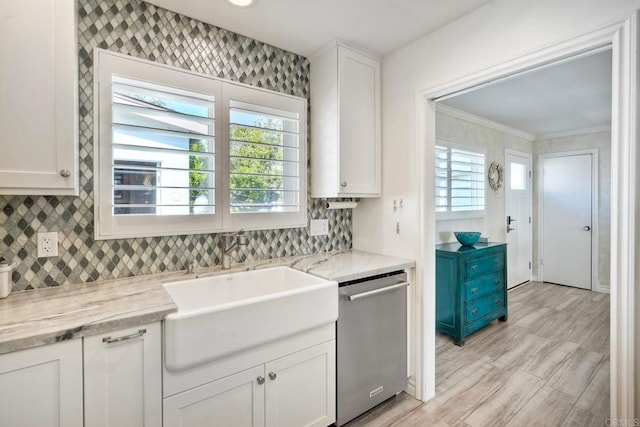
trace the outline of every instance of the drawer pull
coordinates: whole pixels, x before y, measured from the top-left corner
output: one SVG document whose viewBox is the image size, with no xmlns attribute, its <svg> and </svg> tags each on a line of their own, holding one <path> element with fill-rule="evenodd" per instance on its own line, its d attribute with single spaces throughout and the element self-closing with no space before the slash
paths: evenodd
<svg viewBox="0 0 640 427">
<path fill-rule="evenodd" d="M 258 376 L 256 380 L 259 385 L 260 385 L 264 384 L 265 380 L 266 379 L 262 376 Z"/>
<path fill-rule="evenodd" d="M 146 329 L 142 329 L 135 333 L 117 338 L 107 337 L 103 338 L 102 342 L 109 344 L 123 341 L 135 338 L 140 337 L 146 333 Z"/>
<path fill-rule="evenodd" d="M 496 305 L 500 305 L 501 304 L 501 300 L 500 299 L 496 299 L 495 302 Z"/>
<path fill-rule="evenodd" d="M 271 371 L 268 375 L 271 380 L 275 380 L 277 378 L 277 374 L 275 372 Z"/>
<path fill-rule="evenodd" d="M 499 264 L 500 263 L 500 259 L 498 258 L 495 259 L 495 264 Z"/>
<path fill-rule="evenodd" d="M 476 294 L 478 292 L 478 288 L 472 288 L 471 291 L 472 294 Z"/>
<path fill-rule="evenodd" d="M 471 270 L 475 271 L 478 270 L 478 265 L 472 265 L 471 268 Z"/>
<path fill-rule="evenodd" d="M 493 282 L 497 285 L 498 285 L 502 282 L 500 281 L 502 280 L 498 279 Z"/>
<path fill-rule="evenodd" d="M 478 309 L 474 309 L 471 311 L 471 315 L 477 315 L 478 313 Z"/>
</svg>

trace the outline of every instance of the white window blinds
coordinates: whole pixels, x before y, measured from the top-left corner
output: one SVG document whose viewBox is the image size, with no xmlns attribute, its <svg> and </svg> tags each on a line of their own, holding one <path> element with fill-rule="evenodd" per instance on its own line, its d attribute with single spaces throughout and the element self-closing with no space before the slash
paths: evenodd
<svg viewBox="0 0 640 427">
<path fill-rule="evenodd" d="M 215 213 L 215 160 L 214 156 L 215 136 L 214 97 L 121 77 L 114 76 L 112 87 L 112 130 L 113 214 L 121 216 L 142 215 L 194 215 Z"/>
<path fill-rule="evenodd" d="M 296 113 L 273 109 L 231 100 L 229 112 L 230 128 L 229 154 L 230 162 L 229 172 L 230 180 L 230 213 L 300 212 L 301 207 L 300 200 L 300 133 L 299 120 Z"/>
<path fill-rule="evenodd" d="M 225 231 L 304 227 L 307 223 L 307 103 L 305 99 L 195 73 L 107 51 L 96 49 L 94 88 L 96 95 L 94 185 L 95 195 L 96 239 L 206 233 Z"/>
<path fill-rule="evenodd" d="M 471 149 L 465 149 L 443 144 L 436 146 L 435 182 L 436 212 L 454 212 L 485 211 L 485 154 Z"/>
</svg>

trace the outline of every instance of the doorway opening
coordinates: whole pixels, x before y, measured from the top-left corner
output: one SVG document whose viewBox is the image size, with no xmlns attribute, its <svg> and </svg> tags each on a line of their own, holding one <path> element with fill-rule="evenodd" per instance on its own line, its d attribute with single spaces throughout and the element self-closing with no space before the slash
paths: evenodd
<svg viewBox="0 0 640 427">
<path fill-rule="evenodd" d="M 589 172 L 600 147 L 589 147 L 589 142 L 607 140 L 609 153 L 611 149 L 612 85 L 612 56 L 610 45 L 554 63 L 477 88 L 472 88 L 435 100 L 435 137 L 487 149 L 487 163 L 499 162 L 507 172 L 503 186 L 497 190 L 487 190 L 486 216 L 476 220 L 436 222 L 436 239 L 445 240 L 448 231 L 480 231 L 493 241 L 508 242 L 509 288 L 533 279 L 532 283 L 510 292 L 509 319 L 504 325 L 496 322 L 470 336 L 465 347 L 457 348 L 441 336 L 436 337 L 436 399 L 441 386 L 445 394 L 452 393 L 446 382 L 451 380 L 451 360 L 469 364 L 471 377 L 485 368 L 487 375 L 476 379 L 478 385 L 495 381 L 513 384 L 508 394 L 517 393 L 527 396 L 523 414 L 512 413 L 513 420 L 535 415 L 534 403 L 546 399 L 549 391 L 575 397 L 566 399 L 566 405 L 560 421 L 578 419 L 576 414 L 586 408 L 591 416 L 604 420 L 609 417 L 609 324 L 610 302 L 607 293 L 592 297 L 589 291 L 575 290 L 539 282 L 543 280 L 576 285 L 575 280 L 553 279 L 553 265 L 567 277 L 573 276 L 570 266 L 573 257 L 578 259 L 577 268 L 587 276 L 590 290 L 594 264 L 597 272 L 598 259 L 591 260 L 591 236 L 594 218 L 592 212 L 601 201 L 588 195 L 588 218 L 576 217 L 572 219 L 581 223 L 579 237 L 587 237 L 587 259 L 557 242 L 572 239 L 555 228 L 543 235 L 542 217 L 549 226 L 550 218 L 567 219 L 561 210 L 554 211 L 551 195 L 540 191 L 566 187 L 564 194 L 556 194 L 559 205 L 579 203 L 573 200 L 580 186 L 570 186 L 585 179 L 568 176 L 568 169 L 557 168 L 558 175 L 545 181 L 542 176 L 536 176 L 541 160 L 561 158 L 556 151 L 571 151 L 579 148 L 595 150 L 589 159 Z M 560 375 L 577 369 L 584 360 L 588 360 L 588 382 L 575 383 L 570 376 Z M 490 406 L 481 405 L 466 416 L 466 422 L 489 414 L 497 419 L 504 415 L 492 413 Z M 579 399 L 587 389 L 600 397 L 588 403 Z M 537 256 L 542 244 L 557 251 Z M 593 290 L 606 291 L 608 277 Z M 596 186 L 588 175 L 588 189 Z M 582 249 L 586 243 L 580 239 L 577 244 Z M 592 312 L 584 307 L 594 303 Z M 452 135 L 467 139 L 463 141 L 456 140 Z"/>
</svg>

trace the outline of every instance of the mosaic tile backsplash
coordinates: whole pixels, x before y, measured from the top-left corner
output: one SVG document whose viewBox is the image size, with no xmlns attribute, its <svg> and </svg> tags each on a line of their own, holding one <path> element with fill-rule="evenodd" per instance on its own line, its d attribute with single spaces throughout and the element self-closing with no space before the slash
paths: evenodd
<svg viewBox="0 0 640 427">
<path fill-rule="evenodd" d="M 13 276 L 14 291 L 169 271 L 182 270 L 189 259 L 194 259 L 199 266 L 210 266 L 221 263 L 221 236 L 217 234 L 192 235 L 99 241 L 94 241 L 93 148 L 93 48 L 98 47 L 202 73 L 308 98 L 309 94 L 309 64 L 306 58 L 231 32 L 163 9 L 138 0 L 79 0 L 78 4 L 80 197 L 30 196 L 0 196 L 0 254 L 12 259 L 16 266 Z M 330 236 L 309 237 L 307 228 L 248 232 L 248 245 L 237 250 L 234 261 L 256 260 L 326 251 L 350 249 L 351 245 L 351 210 L 325 210 L 325 200 L 309 199 L 308 218 L 328 218 Z M 60 239 L 59 256 L 39 259 L 36 255 L 36 232 L 57 231 Z"/>
</svg>

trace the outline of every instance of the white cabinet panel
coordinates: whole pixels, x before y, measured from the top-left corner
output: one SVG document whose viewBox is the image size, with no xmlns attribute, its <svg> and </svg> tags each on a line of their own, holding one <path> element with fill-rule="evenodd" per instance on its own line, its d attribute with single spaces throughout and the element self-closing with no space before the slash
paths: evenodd
<svg viewBox="0 0 640 427">
<path fill-rule="evenodd" d="M 0 425 L 4 426 L 29 427 L 33 426 L 44 427 L 79 427 L 83 426 L 82 391 L 82 340 L 74 340 L 11 353 L 0 356 Z"/>
<path fill-rule="evenodd" d="M 162 370 L 161 359 L 161 331 L 159 323 L 155 323 L 85 338 L 84 347 L 85 393 L 85 427 L 113 427 L 124 426 L 149 427 L 161 425 L 162 415 L 161 374 Z"/>
<path fill-rule="evenodd" d="M 349 46 L 339 43 L 334 43 L 323 49 L 311 58 L 311 155 L 312 197 L 379 197 L 381 192 L 381 137 L 380 88 L 380 61 L 375 58 Z"/>
<path fill-rule="evenodd" d="M 0 69 L 0 131 L 3 143 L 0 158 L 0 194 L 43 194 L 78 195 L 77 105 L 77 56 L 75 0 L 22 0 L 18 1 L 4 1 L 0 6 L 0 56 L 3 60 Z"/>
<path fill-rule="evenodd" d="M 261 365 L 164 399 L 164 427 L 201 427 L 214 426 L 237 427 L 264 427 L 264 400 L 265 396 L 264 373 L 264 366 Z"/>
<path fill-rule="evenodd" d="M 335 340 L 327 342 L 265 364 L 267 386 L 266 397 L 266 427 L 325 427 L 335 421 Z"/>
</svg>

